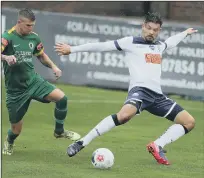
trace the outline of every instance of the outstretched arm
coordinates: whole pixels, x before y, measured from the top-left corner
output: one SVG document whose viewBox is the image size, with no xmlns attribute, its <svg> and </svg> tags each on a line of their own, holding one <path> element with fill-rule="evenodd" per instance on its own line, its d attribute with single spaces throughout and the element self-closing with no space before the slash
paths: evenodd
<svg viewBox="0 0 204 178">
<path fill-rule="evenodd" d="M 166 49 L 170 49 L 176 46 L 188 35 L 190 35 L 197 32 L 198 31 L 192 28 L 190 28 L 180 33 L 170 37 L 165 41 L 166 47 Z"/>
<path fill-rule="evenodd" d="M 92 43 L 89 43 L 77 46 L 71 46 L 67 44 L 63 43 L 57 43 L 54 48 L 55 48 L 55 50 L 58 54 L 59 55 L 69 55 L 70 53 L 83 52 L 97 52 L 110 51 L 117 50 L 116 45 L 115 47 L 114 41 L 110 41 L 106 42 Z"/>
</svg>

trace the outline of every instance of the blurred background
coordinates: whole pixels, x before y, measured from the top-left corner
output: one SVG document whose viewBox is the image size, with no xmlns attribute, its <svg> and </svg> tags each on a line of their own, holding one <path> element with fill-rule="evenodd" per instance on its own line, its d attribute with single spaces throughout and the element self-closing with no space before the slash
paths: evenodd
<svg viewBox="0 0 204 178">
<path fill-rule="evenodd" d="M 133 1 L 129 2 L 123 1 L 116 2 L 106 1 L 102 2 L 54 1 L 48 2 L 44 1 L 38 2 L 27 1 L 9 2 L 4 1 L 2 4 L 2 31 L 11 27 L 16 24 L 16 14 L 19 9 L 27 7 L 36 11 L 37 21 L 35 30 L 40 36 L 44 44 L 47 53 L 52 57 L 54 61 L 63 71 L 63 76 L 58 82 L 63 84 L 84 85 L 105 88 L 118 89 L 127 90 L 129 79 L 128 70 L 124 60 L 125 54 L 117 52 L 91 53 L 79 53 L 68 56 L 62 57 L 57 56 L 53 49 L 53 45 L 57 42 L 65 42 L 71 45 L 77 45 L 92 42 L 99 42 L 113 40 L 131 35 L 136 36 L 140 35 L 144 15 L 148 12 L 156 11 L 160 13 L 164 20 L 164 24 L 160 36 L 160 40 L 164 40 L 170 36 L 180 32 L 190 27 L 196 28 L 200 31 L 196 34 L 188 37 L 175 48 L 164 53 L 162 65 L 162 87 L 165 94 L 176 94 L 182 97 L 187 98 L 203 100 L 204 94 L 204 2 L 189 2 L 175 1 L 169 2 L 145 1 Z M 54 77 L 49 69 L 45 69 L 42 65 L 35 62 L 37 71 L 45 78 L 54 82 Z"/>
<path fill-rule="evenodd" d="M 27 1 L 23 2 L 23 6 L 26 7 L 38 10 L 54 12 L 73 13 L 87 14 L 100 15 L 110 16 L 129 17 L 138 17 L 142 16 L 149 11 L 158 11 L 162 15 L 164 19 L 180 21 L 193 22 L 204 24 L 204 2 L 188 1 L 184 2 L 180 1 L 174 1 L 170 2 L 166 1 L 165 2 L 155 1 L 128 1 L 130 2 L 123 1 L 113 2 L 109 1 L 97 2 L 74 1 L 68 2 L 70 1 L 60 2 L 56 1 L 50 2 L 44 1 L 46 2 L 37 2 Z M 22 2 L 8 2 L 2 1 L 2 7 L 22 8 L 22 3 Z"/>
</svg>

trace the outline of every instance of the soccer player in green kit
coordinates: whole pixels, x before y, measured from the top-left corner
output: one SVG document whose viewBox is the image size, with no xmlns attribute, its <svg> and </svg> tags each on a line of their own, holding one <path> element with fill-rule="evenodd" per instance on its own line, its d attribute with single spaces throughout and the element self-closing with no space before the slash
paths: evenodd
<svg viewBox="0 0 204 178">
<path fill-rule="evenodd" d="M 32 99 L 45 103 L 53 102 L 57 103 L 54 111 L 55 123 L 54 136 L 57 138 L 67 138 L 73 140 L 77 140 L 81 137 L 79 134 L 72 131 L 64 130 L 64 121 L 66 117 L 67 111 L 67 98 L 63 92 L 47 81 L 45 80 L 38 74 L 35 71 L 33 63 L 33 56 L 36 56 L 39 61 L 44 65 L 52 69 L 57 79 L 61 76 L 61 71 L 50 59 L 44 51 L 43 45 L 38 35 L 32 31 L 35 24 L 35 16 L 33 12 L 29 9 L 24 9 L 19 11 L 17 23 L 14 27 L 7 31 L 3 33 L 2 37 L 1 48 L 1 59 L 3 63 L 5 79 L 6 92 L 7 96 L 6 99 L 6 103 L 9 115 L 9 120 L 11 124 L 11 127 L 8 132 L 4 145 L 3 150 L 3 154 L 11 155 L 13 151 L 14 140 L 18 137 L 22 129 L 23 120 L 22 119 L 26 112 Z"/>
</svg>

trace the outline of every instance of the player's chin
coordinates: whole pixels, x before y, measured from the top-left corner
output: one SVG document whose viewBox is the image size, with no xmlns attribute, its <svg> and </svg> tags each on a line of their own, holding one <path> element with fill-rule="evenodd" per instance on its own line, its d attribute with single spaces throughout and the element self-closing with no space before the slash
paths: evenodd
<svg viewBox="0 0 204 178">
<path fill-rule="evenodd" d="M 28 35 L 32 32 L 24 32 L 23 35 Z"/>
<path fill-rule="evenodd" d="M 150 37 L 148 37 L 147 36 L 146 41 L 150 43 L 154 41 L 154 38 Z"/>
<path fill-rule="evenodd" d="M 25 33 L 23 34 L 28 35 L 32 33 L 33 32 L 29 30 L 30 31 L 25 31 Z"/>
</svg>

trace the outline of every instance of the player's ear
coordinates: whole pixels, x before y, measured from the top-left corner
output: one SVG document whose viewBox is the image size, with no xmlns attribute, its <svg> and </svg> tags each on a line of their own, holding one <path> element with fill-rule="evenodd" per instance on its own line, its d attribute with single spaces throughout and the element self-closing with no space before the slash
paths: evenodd
<svg viewBox="0 0 204 178">
<path fill-rule="evenodd" d="M 18 25 L 19 24 L 22 22 L 19 18 L 17 21 Z"/>
</svg>

